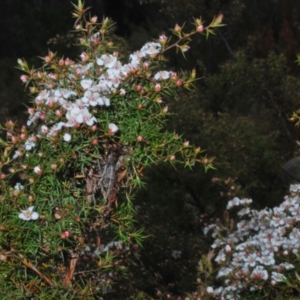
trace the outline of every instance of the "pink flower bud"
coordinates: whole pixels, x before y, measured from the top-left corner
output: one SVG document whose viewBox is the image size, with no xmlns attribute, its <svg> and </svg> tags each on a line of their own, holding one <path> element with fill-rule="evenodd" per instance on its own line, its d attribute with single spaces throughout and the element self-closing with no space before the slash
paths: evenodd
<svg viewBox="0 0 300 300">
<path fill-rule="evenodd" d="M 61 233 L 61 238 L 64 239 L 68 239 L 70 236 L 70 231 L 66 230 Z"/>
<path fill-rule="evenodd" d="M 64 60 L 62 59 L 60 59 L 58 63 L 61 67 L 62 66 L 64 65 Z"/>
<path fill-rule="evenodd" d="M 99 43 L 99 39 L 96 37 L 95 36 L 92 40 L 92 41 L 94 45 L 98 45 Z"/>
<path fill-rule="evenodd" d="M 181 47 L 180 45 L 180 49 L 182 52 L 186 52 L 191 48 L 187 45 L 182 45 Z"/>
<path fill-rule="evenodd" d="M 35 109 L 30 107 L 29 109 L 28 107 L 28 112 L 30 115 L 34 114 L 35 110 Z"/>
<path fill-rule="evenodd" d="M 117 125 L 116 125 L 112 123 L 110 123 L 108 127 L 109 134 L 113 134 L 112 135 L 116 133 L 118 130 L 118 129 Z"/>
<path fill-rule="evenodd" d="M 92 138 L 91 144 L 94 145 L 98 145 L 99 143 L 99 142 L 98 138 L 94 138 L 93 140 Z"/>
<path fill-rule="evenodd" d="M 51 83 L 47 84 L 46 83 L 46 87 L 49 89 L 53 89 L 55 85 Z"/>
<path fill-rule="evenodd" d="M 87 53 L 83 52 L 80 56 L 82 61 L 88 61 L 89 57 L 89 55 Z"/>
<path fill-rule="evenodd" d="M 41 106 L 42 105 L 42 101 L 38 99 L 35 99 L 35 102 L 36 106 Z"/>
<path fill-rule="evenodd" d="M 168 111 L 168 106 L 167 106 L 165 107 L 164 107 L 162 111 L 163 113 L 167 113 Z"/>
<path fill-rule="evenodd" d="M 96 23 L 98 18 L 96 17 L 98 16 L 95 16 L 91 18 L 90 21 L 92 23 Z"/>
<path fill-rule="evenodd" d="M 2 180 L 6 179 L 6 174 L 2 173 L 0 175 L 0 179 Z"/>
<path fill-rule="evenodd" d="M 177 24 L 176 23 L 174 30 L 176 32 L 180 32 L 181 31 L 181 27 Z"/>
<path fill-rule="evenodd" d="M 32 86 L 32 87 L 29 88 L 30 92 L 33 93 L 37 93 L 38 91 L 38 89 L 37 88 Z"/>
<path fill-rule="evenodd" d="M 55 170 L 56 168 L 57 170 L 58 165 L 54 163 L 52 164 L 51 165 L 51 169 Z"/>
<path fill-rule="evenodd" d="M 20 193 L 20 190 L 14 190 L 13 195 L 17 197 Z"/>
<path fill-rule="evenodd" d="M 60 117 L 64 116 L 63 115 L 62 111 L 58 109 L 58 110 L 55 111 L 56 116 L 60 118 Z"/>
<path fill-rule="evenodd" d="M 199 147 L 195 149 L 195 153 L 197 153 L 201 152 L 201 148 Z"/>
<path fill-rule="evenodd" d="M 12 120 L 10 120 L 5 123 L 6 127 L 11 128 L 13 128 L 15 124 Z"/>
<path fill-rule="evenodd" d="M 204 26 L 203 25 L 199 25 L 198 27 L 197 25 L 196 31 L 200 33 L 202 33 L 204 29 Z"/>
<path fill-rule="evenodd" d="M 53 100 L 55 99 L 50 99 L 48 102 L 48 106 L 49 108 L 53 108 L 56 104 L 57 103 Z"/>
<path fill-rule="evenodd" d="M 119 93 L 121 97 L 122 96 L 125 96 L 126 92 L 125 89 L 121 88 Z"/>
<path fill-rule="evenodd" d="M 50 56 L 46 56 L 44 59 L 46 63 L 50 63 L 52 59 Z"/>
<path fill-rule="evenodd" d="M 176 86 L 180 87 L 183 83 L 179 78 L 176 82 Z"/>
<path fill-rule="evenodd" d="M 45 113 L 41 113 L 39 117 L 41 120 L 45 120 L 46 116 L 46 114 Z"/>
<path fill-rule="evenodd" d="M 170 76 L 172 80 L 173 79 L 174 80 L 175 78 L 176 80 L 178 76 L 176 72 L 171 72 Z"/>
<path fill-rule="evenodd" d="M 26 75 L 21 75 L 21 77 L 20 78 L 23 83 L 26 83 L 28 80 L 28 76 Z"/>
<path fill-rule="evenodd" d="M 96 125 L 92 125 L 94 126 L 90 127 L 90 129 L 93 133 L 94 132 L 97 130 L 97 126 Z"/>
<path fill-rule="evenodd" d="M 142 86 L 141 85 L 137 85 L 135 88 L 136 91 L 139 92 L 142 90 Z"/>
<path fill-rule="evenodd" d="M 50 72 L 49 77 L 55 80 L 59 77 L 58 76 L 56 73 L 51 73 Z"/>
<path fill-rule="evenodd" d="M 40 166 L 36 166 L 35 168 L 34 166 L 34 172 L 39 175 L 40 175 L 44 172 L 43 171 Z"/>
<path fill-rule="evenodd" d="M 19 140 L 16 136 L 12 136 L 11 139 L 13 144 L 16 144 Z"/>
<path fill-rule="evenodd" d="M 155 87 L 155 92 L 160 92 L 161 90 L 161 85 L 160 84 L 156 84 Z"/>
<path fill-rule="evenodd" d="M 184 147 L 188 147 L 189 145 L 189 141 L 185 141 L 183 144 Z"/>
<path fill-rule="evenodd" d="M 144 141 L 143 140 L 143 136 L 139 135 L 138 135 L 136 139 L 138 142 Z"/>
<path fill-rule="evenodd" d="M 23 133 L 21 133 L 20 138 L 23 140 L 27 140 L 27 135 Z"/>
<path fill-rule="evenodd" d="M 64 63 L 65 63 L 66 66 L 70 66 L 70 65 L 74 64 L 74 62 L 68 58 L 66 58 Z"/>
<path fill-rule="evenodd" d="M 159 37 L 159 41 L 161 44 L 165 44 L 167 40 L 167 37 L 164 35 L 160 35 Z"/>
</svg>

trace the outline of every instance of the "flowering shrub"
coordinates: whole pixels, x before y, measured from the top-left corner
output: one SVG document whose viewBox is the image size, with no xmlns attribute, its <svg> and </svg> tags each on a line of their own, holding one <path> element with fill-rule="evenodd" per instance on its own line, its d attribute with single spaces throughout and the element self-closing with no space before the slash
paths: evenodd
<svg viewBox="0 0 300 300">
<path fill-rule="evenodd" d="M 204 231 L 206 235 L 212 230 L 212 236 L 215 240 L 210 248 L 214 249 L 200 262 L 200 270 L 202 278 L 198 278 L 200 285 L 200 292 L 194 294 L 195 300 L 200 295 L 207 299 L 247 299 L 247 295 L 251 295 L 251 299 L 258 295 L 270 299 L 291 299 L 293 295 L 298 295 L 300 291 L 299 286 L 299 269 L 300 233 L 299 227 L 300 215 L 300 184 L 290 185 L 290 193 L 279 206 L 271 209 L 266 208 L 260 211 L 250 209 L 251 199 L 240 199 L 236 197 L 228 203 L 224 222 L 219 221 L 206 227 Z M 217 270 L 216 277 L 218 281 L 216 289 L 211 286 L 210 277 L 213 273 L 213 257 L 216 264 L 215 270 Z M 237 214 L 240 219 L 235 226 L 227 211 L 238 208 Z M 216 250 L 217 256 L 213 255 Z"/>
<path fill-rule="evenodd" d="M 100 25 L 95 17 L 87 17 L 83 3 L 79 1 L 73 14 L 76 18 L 75 29 L 80 36 L 79 43 L 84 50 L 78 62 L 68 58 L 59 58 L 51 50 L 43 60 L 43 67 L 31 70 L 25 60 L 18 59 L 19 68 L 26 73 L 20 79 L 28 86 L 33 97 L 33 106 L 28 108 L 28 124 L 19 128 L 13 121 L 8 121 L 2 128 L 8 138 L 1 140 L 1 177 L 0 270 L 0 293 L 2 297 L 14 298 L 39 296 L 39 299 L 55 297 L 59 291 L 60 299 L 93 299 L 127 287 L 115 284 L 125 272 L 129 254 L 135 251 L 144 238 L 141 229 L 134 227 L 134 211 L 132 201 L 135 188 L 142 186 L 141 176 L 144 168 L 150 165 L 168 161 L 174 163 L 181 162 L 190 167 L 199 162 L 203 164 L 206 170 L 211 167 L 211 159 L 207 158 L 200 149 L 193 146 L 174 133 L 165 131 L 164 126 L 168 112 L 167 100 L 176 97 L 176 91 L 190 88 L 195 78 L 195 71 L 188 76 L 163 69 L 165 52 L 174 46 L 183 53 L 187 51 L 190 36 L 197 33 L 211 33 L 213 28 L 220 26 L 221 16 L 205 28 L 200 18 L 195 21 L 195 30 L 186 34 L 178 24 L 173 31 L 178 40 L 170 45 L 170 39 L 163 35 L 156 41 L 146 43 L 141 49 L 130 55 L 129 60 L 125 62 L 110 39 L 114 25 L 106 18 Z"/>
</svg>

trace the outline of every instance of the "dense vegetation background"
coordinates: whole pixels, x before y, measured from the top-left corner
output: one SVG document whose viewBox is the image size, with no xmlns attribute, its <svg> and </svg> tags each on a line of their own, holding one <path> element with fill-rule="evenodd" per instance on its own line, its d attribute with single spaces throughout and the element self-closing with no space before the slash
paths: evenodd
<svg viewBox="0 0 300 300">
<path fill-rule="evenodd" d="M 129 52 L 135 50 L 148 41 L 162 33 L 168 34 L 168 30 L 177 23 L 181 25 L 186 21 L 186 27 L 196 16 L 208 21 L 220 12 L 224 14 L 223 23 L 228 25 L 218 30 L 217 34 L 206 41 L 204 37 L 195 39 L 186 60 L 171 55 L 168 65 L 175 69 L 190 69 L 195 67 L 200 78 L 192 95 L 184 95 L 170 107 L 177 114 L 168 125 L 190 141 L 201 146 L 211 156 L 215 156 L 215 170 L 205 174 L 200 167 L 190 171 L 163 166 L 146 171 L 147 189 L 141 191 L 136 198 L 137 218 L 149 237 L 132 267 L 132 289 L 143 291 L 154 297 L 159 289 L 164 294 L 182 295 L 193 290 L 197 274 L 197 262 L 201 253 L 206 253 L 210 241 L 206 241 L 202 234 L 203 223 L 221 214 L 228 199 L 235 195 L 252 197 L 257 208 L 278 204 L 286 192 L 287 182 L 283 180 L 281 168 L 286 161 L 297 155 L 298 149 L 296 142 L 299 136 L 298 130 L 289 120 L 293 111 L 299 108 L 300 98 L 299 68 L 295 63 L 296 55 L 300 50 L 300 2 L 292 0 L 147 0 L 90 0 L 85 3 L 91 7 L 92 14 L 111 17 L 116 23 L 116 36 L 123 39 Z M 28 99 L 19 79 L 20 74 L 15 68 L 17 58 L 24 57 L 32 64 L 38 65 L 37 56 L 44 56 L 49 48 L 67 56 L 76 57 L 78 51 L 72 43 L 73 39 L 69 30 L 73 25 L 71 14 L 72 6 L 69 1 L 53 0 L 3 0 L 0 5 L 0 98 L 1 104 L 0 117 L 1 123 L 8 118 L 18 119 L 21 124 L 26 118 L 25 112 Z"/>
</svg>

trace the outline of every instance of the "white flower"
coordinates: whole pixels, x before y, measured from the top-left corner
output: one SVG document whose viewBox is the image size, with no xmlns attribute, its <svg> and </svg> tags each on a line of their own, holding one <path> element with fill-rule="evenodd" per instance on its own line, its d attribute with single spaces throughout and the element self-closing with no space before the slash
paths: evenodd
<svg viewBox="0 0 300 300">
<path fill-rule="evenodd" d="M 272 276 L 271 274 L 272 279 L 276 282 L 280 282 L 288 280 L 287 279 L 283 274 L 276 272 L 272 272 Z"/>
<path fill-rule="evenodd" d="M 16 183 L 16 186 L 15 184 L 14 189 L 19 191 L 24 189 L 24 186 L 20 183 Z"/>
<path fill-rule="evenodd" d="M 226 257 L 225 253 L 223 249 L 221 249 L 218 254 L 216 258 L 215 257 L 215 261 L 219 264 L 221 264 L 226 261 Z"/>
<path fill-rule="evenodd" d="M 21 156 L 22 156 L 22 152 L 20 150 L 16 150 L 13 156 L 13 159 L 15 159 Z"/>
<path fill-rule="evenodd" d="M 58 98 L 62 97 L 66 99 L 69 98 L 69 97 L 74 95 L 75 96 L 77 95 L 76 92 L 65 88 L 59 88 L 61 89 L 57 89 L 52 92 L 54 92 L 54 96 Z"/>
<path fill-rule="evenodd" d="M 62 128 L 65 124 L 66 123 L 60 122 L 55 124 L 54 124 L 50 130 L 49 131 L 48 136 L 56 136 L 58 133 Z"/>
<path fill-rule="evenodd" d="M 87 90 L 84 94 L 83 98 L 81 99 L 83 103 L 87 106 L 92 106 L 101 105 L 102 98 L 101 100 L 100 95 L 98 92 L 94 92 L 90 90 Z"/>
<path fill-rule="evenodd" d="M 157 80 L 165 80 L 169 79 L 170 75 L 170 72 L 166 71 L 160 71 L 154 75 L 154 79 Z"/>
<path fill-rule="evenodd" d="M 70 142 L 72 137 L 71 136 L 69 133 L 65 133 L 63 137 L 64 141 L 69 142 Z"/>
<path fill-rule="evenodd" d="M 235 206 L 239 206 L 241 204 L 241 200 L 237 197 L 233 198 L 235 199 L 229 201 L 226 208 L 228 210 Z"/>
<path fill-rule="evenodd" d="M 82 108 L 81 108 L 76 104 L 78 103 L 73 103 L 66 114 L 66 119 L 67 117 L 68 123 L 65 125 L 68 127 L 73 127 L 79 124 L 85 123 L 86 124 L 89 126 L 91 126 L 97 121 L 96 118 L 91 115 L 86 107 Z"/>
<path fill-rule="evenodd" d="M 108 68 L 113 68 L 117 62 L 117 58 L 114 56 L 110 54 L 103 54 L 101 57 L 96 59 L 96 61 L 99 66 L 103 66 L 103 65 Z"/>
<path fill-rule="evenodd" d="M 175 259 L 177 259 L 181 257 L 182 252 L 179 250 L 172 250 L 171 256 Z"/>
<path fill-rule="evenodd" d="M 232 250 L 230 245 L 227 244 L 225 247 L 226 254 L 227 253 L 231 253 Z"/>
<path fill-rule="evenodd" d="M 246 207 L 242 209 L 237 213 L 239 217 L 240 215 L 240 217 L 243 216 L 248 215 L 251 211 L 249 207 Z"/>
<path fill-rule="evenodd" d="M 37 220 L 39 218 L 39 214 L 37 212 L 33 212 L 34 206 L 29 207 L 27 210 L 22 210 L 20 214 L 19 213 L 19 218 L 26 221 L 33 220 Z"/>
<path fill-rule="evenodd" d="M 261 266 L 256 266 L 252 272 L 251 277 L 251 278 L 258 279 L 267 280 L 269 276 L 267 271 Z"/>
<path fill-rule="evenodd" d="M 141 53 L 143 57 L 147 55 L 153 55 L 158 54 L 161 50 L 161 45 L 158 43 L 152 42 L 148 42 L 150 43 L 146 43 L 141 49 Z"/>
<path fill-rule="evenodd" d="M 295 193 L 300 191 L 300 184 L 293 184 L 291 185 L 290 186 L 290 192 L 291 192 Z"/>
<path fill-rule="evenodd" d="M 294 268 L 296 267 L 292 264 L 290 264 L 286 262 L 279 264 L 279 267 L 281 267 L 285 269 L 285 270 L 289 270 Z"/>
<path fill-rule="evenodd" d="M 139 64 L 142 56 L 142 53 L 139 51 L 137 51 L 132 54 L 130 54 L 130 61 L 132 65 L 138 67 Z M 130 68 L 128 67 L 130 66 L 127 65 L 123 66 L 123 71 L 125 71 L 125 69 Z"/>
<path fill-rule="evenodd" d="M 84 90 L 85 90 L 89 89 L 92 85 L 93 84 L 93 80 L 89 79 L 85 79 L 81 80 L 81 85 Z"/>
<path fill-rule="evenodd" d="M 24 145 L 26 150 L 30 151 L 32 149 L 35 147 L 36 147 L 36 141 L 34 137 L 32 136 L 30 136 L 26 141 Z"/>
</svg>

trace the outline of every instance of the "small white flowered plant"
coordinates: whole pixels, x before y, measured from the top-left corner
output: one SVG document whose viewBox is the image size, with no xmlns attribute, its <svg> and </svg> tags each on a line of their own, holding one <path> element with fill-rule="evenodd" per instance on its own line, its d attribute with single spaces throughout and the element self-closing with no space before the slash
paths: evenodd
<svg viewBox="0 0 300 300">
<path fill-rule="evenodd" d="M 215 299 L 240 299 L 242 293 L 246 291 L 251 292 L 261 290 L 265 287 L 276 286 L 280 283 L 287 284 L 292 287 L 291 281 L 294 277 L 296 267 L 296 263 L 300 250 L 300 231 L 299 227 L 300 217 L 300 184 L 296 184 L 290 186 L 290 195 L 285 197 L 283 202 L 277 207 L 264 209 L 259 211 L 248 208 L 252 201 L 251 199 L 240 199 L 236 197 L 232 200 L 228 202 L 227 210 L 237 207 L 242 207 L 237 214 L 239 218 L 244 218 L 237 222 L 235 230 L 219 222 L 208 226 L 203 230 L 206 235 L 210 230 L 215 240 L 211 247 L 218 251 L 214 261 L 219 265 L 217 276 L 218 279 L 224 281 L 224 286 L 219 287 L 212 292 Z"/>
<path fill-rule="evenodd" d="M 39 214 L 38 213 L 33 211 L 34 210 L 34 206 L 29 207 L 27 210 L 22 210 L 20 214 L 19 213 L 19 218 L 26 221 L 33 220 L 37 220 L 39 218 Z"/>
<path fill-rule="evenodd" d="M 74 13 L 80 46 L 84 49 L 78 61 L 59 57 L 51 51 L 43 58 L 43 67 L 32 70 L 24 60 L 18 59 L 19 68 L 27 74 L 20 78 L 29 88 L 32 95 L 32 107 L 28 108 L 28 123 L 20 128 L 12 121 L 5 122 L 6 141 L 1 140 L 0 179 L 2 210 L 0 231 L 7 230 L 8 235 L 0 239 L 0 250 L 14 248 L 5 270 L 12 277 L 6 291 L 19 289 L 20 295 L 24 293 L 22 286 L 28 286 L 29 294 L 39 290 L 37 297 L 50 291 L 49 287 L 72 286 L 73 293 L 88 296 L 92 295 L 99 299 L 106 296 L 107 290 L 121 278 L 123 271 L 123 252 L 130 251 L 144 240 L 143 232 L 133 226 L 134 211 L 131 202 L 135 189 L 142 186 L 142 171 L 146 165 L 163 163 L 167 160 L 173 163 L 180 162 L 190 167 L 199 161 L 207 171 L 211 166 L 212 159 L 203 158 L 201 149 L 183 142 L 182 138 L 164 129 L 168 110 L 168 101 L 172 101 L 183 88 L 189 89 L 196 77 L 193 70 L 190 75 L 163 70 L 162 58 L 164 53 L 171 48 L 185 49 L 190 37 L 198 32 L 197 28 L 202 24 L 201 19 L 195 19 L 195 29 L 188 33 L 172 30 L 179 40 L 170 46 L 164 36 L 159 41 L 146 43 L 141 49 L 131 54 L 126 62 L 124 55 L 119 56 L 111 39 L 113 24 L 107 18 L 100 24 L 95 24 L 96 18 L 87 19 L 82 1 L 78 0 Z M 60 263 L 64 254 L 68 255 L 67 265 L 80 272 L 84 266 L 85 278 L 75 283 L 78 279 L 69 272 L 61 276 L 48 267 L 55 263 Z M 17 215 L 23 221 L 42 219 L 39 223 L 29 222 L 26 229 L 21 231 L 18 226 L 13 226 L 8 216 L 12 214 L 17 218 L 16 207 L 21 207 L 28 202 L 32 204 Z M 109 239 L 103 249 L 93 248 L 92 238 L 85 239 L 86 235 L 93 236 L 98 228 Z M 88 249 L 74 260 L 68 253 L 75 253 L 80 248 Z M 208 33 L 220 23 L 213 22 L 206 27 Z M 34 211 L 34 207 L 42 207 L 43 217 Z M 18 184 L 14 187 L 16 178 L 20 178 L 24 187 Z M 6 278 L 0 276 L 0 287 L 4 286 Z M 172 255 L 179 258 L 181 252 L 177 250 Z M 24 268 L 30 268 L 31 272 L 23 272 Z M 120 237 L 120 242 L 115 240 L 115 235 Z M 87 289 L 92 292 L 88 295 L 84 293 Z M 115 261 L 121 268 L 115 269 Z M 177 152 L 181 159 L 176 159 Z"/>
</svg>

